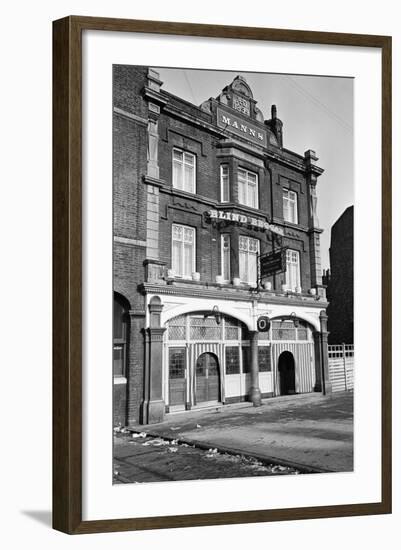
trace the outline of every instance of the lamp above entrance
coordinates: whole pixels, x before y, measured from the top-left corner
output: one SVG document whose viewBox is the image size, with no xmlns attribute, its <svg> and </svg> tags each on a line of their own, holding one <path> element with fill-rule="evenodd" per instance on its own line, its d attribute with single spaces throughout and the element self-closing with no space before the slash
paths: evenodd
<svg viewBox="0 0 401 550">
<path fill-rule="evenodd" d="M 222 315 L 217 305 L 215 305 L 211 311 L 207 313 L 205 313 L 204 317 L 205 319 L 210 316 L 214 316 L 217 324 L 219 324 L 221 323 Z"/>
</svg>

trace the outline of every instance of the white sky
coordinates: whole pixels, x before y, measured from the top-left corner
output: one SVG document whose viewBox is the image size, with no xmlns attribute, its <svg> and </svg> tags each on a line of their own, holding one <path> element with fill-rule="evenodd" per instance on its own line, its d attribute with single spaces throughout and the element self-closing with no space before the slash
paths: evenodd
<svg viewBox="0 0 401 550">
<path fill-rule="evenodd" d="M 226 85 L 230 83 L 237 74 L 244 76 L 253 91 L 253 95 L 266 120 L 270 118 L 271 104 L 277 104 L 277 115 L 283 122 L 283 146 L 302 155 L 308 149 L 314 150 L 319 160 L 317 164 L 326 171 L 318 180 L 318 213 L 320 225 L 324 230 L 321 239 L 322 268 L 329 267 L 330 228 L 349 205 L 353 204 L 354 197 L 353 182 L 353 78 L 253 73 L 200 70 L 156 68 L 163 83 L 163 89 L 197 105 L 212 97 L 216 97 Z"/>
</svg>

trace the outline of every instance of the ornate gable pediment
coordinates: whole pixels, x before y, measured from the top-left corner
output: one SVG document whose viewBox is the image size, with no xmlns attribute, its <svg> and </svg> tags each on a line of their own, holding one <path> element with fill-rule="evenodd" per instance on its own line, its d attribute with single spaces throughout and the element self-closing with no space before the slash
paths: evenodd
<svg viewBox="0 0 401 550">
<path fill-rule="evenodd" d="M 228 106 L 235 110 L 242 115 L 263 123 L 263 115 L 260 110 L 256 106 L 256 101 L 253 97 L 253 92 L 243 76 L 237 75 L 231 83 L 224 88 L 222 92 L 217 98 L 220 104 Z"/>
</svg>

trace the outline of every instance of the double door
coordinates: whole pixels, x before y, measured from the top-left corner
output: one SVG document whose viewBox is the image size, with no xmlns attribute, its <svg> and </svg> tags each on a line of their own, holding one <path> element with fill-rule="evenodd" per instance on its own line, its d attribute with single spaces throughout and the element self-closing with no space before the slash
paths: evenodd
<svg viewBox="0 0 401 550">
<path fill-rule="evenodd" d="M 194 389 L 193 394 L 193 400 L 195 405 L 207 402 L 216 402 L 220 401 L 220 381 L 219 362 L 217 357 L 214 353 L 208 352 L 203 352 L 197 359 L 189 385 Z M 169 405 L 174 407 L 177 406 L 182 406 L 191 401 L 187 393 L 187 384 L 186 349 L 183 347 L 172 348 L 169 351 Z"/>
</svg>

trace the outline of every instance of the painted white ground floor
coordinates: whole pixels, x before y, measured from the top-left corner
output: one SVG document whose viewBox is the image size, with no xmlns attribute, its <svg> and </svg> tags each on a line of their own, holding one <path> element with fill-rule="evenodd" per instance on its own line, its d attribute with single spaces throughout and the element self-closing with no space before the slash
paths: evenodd
<svg viewBox="0 0 401 550">
<path fill-rule="evenodd" d="M 149 380 L 156 380 L 161 389 L 157 400 L 167 413 L 252 399 L 255 405 L 260 398 L 289 394 L 299 394 L 322 390 L 322 379 L 324 382 L 324 336 L 326 329 L 322 324 L 322 317 L 326 319 L 325 304 L 308 297 L 272 298 L 270 303 L 266 297 L 240 299 L 229 294 L 211 292 L 209 296 L 190 296 L 166 288 L 164 292 L 146 294 L 146 326 L 149 334 L 148 351 L 150 375 Z M 257 319 L 266 315 L 270 321 L 270 329 L 264 333 L 257 330 Z M 152 346 L 157 346 L 158 351 L 153 353 L 159 363 L 152 362 Z"/>
</svg>

